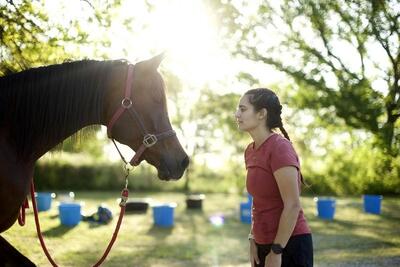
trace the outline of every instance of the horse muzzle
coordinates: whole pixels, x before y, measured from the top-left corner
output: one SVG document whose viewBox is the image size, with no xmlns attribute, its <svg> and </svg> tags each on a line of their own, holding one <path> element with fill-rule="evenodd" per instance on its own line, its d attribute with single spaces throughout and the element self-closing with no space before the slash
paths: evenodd
<svg viewBox="0 0 400 267">
<path fill-rule="evenodd" d="M 179 180 L 183 175 L 189 164 L 189 158 L 186 154 L 183 159 L 177 161 L 170 158 L 166 158 L 160 162 L 160 164 L 158 170 L 158 175 L 159 179 L 167 181 L 172 180 Z"/>
</svg>

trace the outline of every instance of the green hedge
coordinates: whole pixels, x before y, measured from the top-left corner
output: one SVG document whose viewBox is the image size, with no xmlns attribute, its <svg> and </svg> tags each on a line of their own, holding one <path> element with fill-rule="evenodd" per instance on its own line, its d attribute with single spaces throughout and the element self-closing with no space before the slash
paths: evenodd
<svg viewBox="0 0 400 267">
<path fill-rule="evenodd" d="M 58 153 L 48 156 L 38 161 L 35 167 L 35 183 L 37 191 L 66 191 L 95 190 L 100 191 L 121 190 L 125 184 L 125 173 L 121 162 L 114 163 L 107 161 L 94 159 L 87 155 L 81 154 Z M 147 190 L 151 191 L 156 190 L 180 190 L 181 184 L 168 183 L 161 181 L 157 178 L 156 170 L 153 167 L 146 164 L 142 164 L 131 173 L 129 177 L 129 189 L 138 191 Z"/>
<path fill-rule="evenodd" d="M 354 195 L 369 194 L 400 195 L 400 156 L 393 158 L 384 154 L 380 150 L 364 146 L 349 153 L 345 151 L 335 150 L 325 157 L 318 160 L 310 158 L 303 163 L 303 174 L 306 181 L 310 186 L 304 188 L 303 193 L 314 195 Z M 35 183 L 38 191 L 80 191 L 95 190 L 100 191 L 121 190 L 124 185 L 124 173 L 121 162 L 113 163 L 107 161 L 94 159 L 87 155 L 62 153 L 61 155 L 46 156 L 37 163 L 35 170 Z M 195 165 L 190 172 L 189 188 L 191 192 L 220 192 L 241 193 L 245 188 L 245 170 L 243 164 L 232 161 L 221 170 L 213 170 L 204 165 Z M 185 191 L 186 176 L 178 181 L 166 182 L 158 179 L 155 168 L 145 163 L 137 167 L 129 177 L 129 189 L 136 191 Z"/>
<path fill-rule="evenodd" d="M 37 162 L 35 169 L 35 183 L 37 191 L 84 191 L 93 190 L 100 191 L 121 190 L 125 184 L 124 179 L 124 171 L 121 162 L 113 163 L 109 161 L 94 158 L 89 155 L 64 152 L 56 152 L 48 154 Z M 190 174 L 189 187 L 191 192 L 201 192 L 205 193 L 214 192 L 237 192 L 243 190 L 245 178 L 243 168 L 231 168 L 227 167 L 224 171 L 210 169 L 203 165 L 196 165 L 194 169 Z M 136 167 L 129 177 L 129 189 L 135 191 L 185 191 L 186 175 L 178 181 L 162 181 L 158 178 L 156 169 L 148 164 L 143 163 L 138 167 Z"/>
<path fill-rule="evenodd" d="M 389 195 L 400 195 L 400 156 L 393 157 L 384 153 L 379 149 L 365 145 L 351 151 L 344 151 L 338 150 L 332 151 L 325 157 L 318 161 L 310 159 L 304 166 L 304 172 L 306 180 L 311 186 L 305 192 L 314 194 L 335 195 L 343 196 L 348 195 L 376 194 Z"/>
</svg>

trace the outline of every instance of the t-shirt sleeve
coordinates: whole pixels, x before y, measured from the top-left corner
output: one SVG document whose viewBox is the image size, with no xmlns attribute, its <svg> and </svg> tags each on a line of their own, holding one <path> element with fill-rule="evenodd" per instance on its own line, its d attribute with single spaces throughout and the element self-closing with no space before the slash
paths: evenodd
<svg viewBox="0 0 400 267">
<path fill-rule="evenodd" d="M 298 157 L 290 141 L 286 139 L 282 139 L 277 142 L 271 154 L 271 166 L 272 172 L 274 172 L 279 169 L 286 166 L 293 166 L 297 168 L 297 169 L 301 169 L 300 168 Z"/>
</svg>

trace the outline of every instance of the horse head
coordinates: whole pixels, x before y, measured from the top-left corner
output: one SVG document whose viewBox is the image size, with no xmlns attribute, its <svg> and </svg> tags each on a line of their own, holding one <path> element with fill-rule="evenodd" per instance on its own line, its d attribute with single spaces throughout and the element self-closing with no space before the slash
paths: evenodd
<svg viewBox="0 0 400 267">
<path fill-rule="evenodd" d="M 136 152 L 136 156 L 132 159 L 131 164 L 136 165 L 145 160 L 158 169 L 158 177 L 163 180 L 177 179 L 181 178 L 189 163 L 189 159 L 182 147 L 172 128 L 168 115 L 164 81 L 157 70 L 163 58 L 162 54 L 148 60 L 142 61 L 134 65 L 128 65 L 128 69 L 124 68 L 123 76 L 120 71 L 116 76 L 118 76 L 117 81 L 110 86 L 111 90 L 106 96 L 107 100 L 106 117 L 108 121 L 108 135 L 119 142 L 128 146 Z"/>
</svg>

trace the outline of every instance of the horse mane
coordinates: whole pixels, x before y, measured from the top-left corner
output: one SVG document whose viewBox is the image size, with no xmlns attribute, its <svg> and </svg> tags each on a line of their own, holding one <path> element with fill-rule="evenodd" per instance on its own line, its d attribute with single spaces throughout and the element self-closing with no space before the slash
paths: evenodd
<svg viewBox="0 0 400 267">
<path fill-rule="evenodd" d="M 16 149 L 19 157 L 26 159 L 35 151 L 51 141 L 57 140 L 66 133 L 71 134 L 82 127 L 82 123 L 98 123 L 101 117 L 105 90 L 111 68 L 117 65 L 128 63 L 122 60 L 108 61 L 83 60 L 35 68 L 5 76 L 0 78 L 0 133 L 5 130 Z"/>
</svg>

